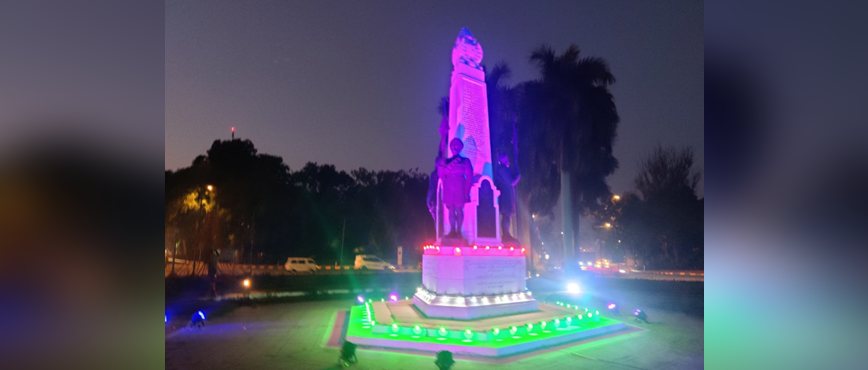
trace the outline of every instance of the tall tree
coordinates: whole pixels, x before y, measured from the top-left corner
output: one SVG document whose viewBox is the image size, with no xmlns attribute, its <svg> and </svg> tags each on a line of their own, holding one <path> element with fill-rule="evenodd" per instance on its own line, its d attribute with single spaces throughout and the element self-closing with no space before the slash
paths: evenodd
<svg viewBox="0 0 868 370">
<path fill-rule="evenodd" d="M 640 171 L 635 180 L 636 187 L 642 199 L 629 208 L 625 208 L 620 226 L 626 231 L 639 256 L 651 266 L 659 268 L 703 268 L 703 244 L 704 202 L 696 196 L 696 187 L 702 173 L 694 167 L 695 162 L 692 150 L 688 148 L 679 149 L 658 147 L 649 156 L 640 163 Z"/>
<path fill-rule="evenodd" d="M 528 82 L 521 85 L 521 119 L 525 130 L 536 129 L 524 143 L 531 146 L 521 152 L 531 154 L 523 167 L 532 171 L 529 175 L 531 181 L 524 182 L 524 191 L 531 196 L 531 207 L 548 213 L 559 197 L 563 207 L 564 233 L 564 244 L 567 256 L 572 254 L 579 229 L 579 217 L 588 211 L 596 209 L 602 200 L 607 200 L 611 193 L 604 179 L 618 168 L 618 163 L 612 152 L 619 119 L 614 99 L 608 88 L 616 81 L 607 64 L 602 58 L 587 57 L 581 58 L 578 46 L 572 45 L 560 55 L 548 46 L 544 45 L 531 52 L 530 61 L 536 64 L 541 76 L 538 80 Z"/>
</svg>

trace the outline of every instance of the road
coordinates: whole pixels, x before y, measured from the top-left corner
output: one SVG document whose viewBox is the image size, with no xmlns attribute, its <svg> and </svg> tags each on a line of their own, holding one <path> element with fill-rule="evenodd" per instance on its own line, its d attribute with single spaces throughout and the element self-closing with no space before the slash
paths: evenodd
<svg viewBox="0 0 868 370">
<path fill-rule="evenodd" d="M 253 265 L 226 263 L 219 263 L 219 274 L 235 276 L 248 275 L 297 275 L 284 269 L 283 265 Z M 165 272 L 164 276 L 168 277 L 174 270 L 174 274 L 178 276 L 190 276 L 195 267 L 196 275 L 203 275 L 207 274 L 207 265 L 201 262 L 196 262 L 179 259 L 175 259 L 174 267 L 170 257 L 165 264 Z M 355 274 L 365 274 L 386 272 L 405 273 L 419 273 L 421 270 L 417 266 L 400 268 L 388 271 L 383 271 L 360 269 L 354 269 L 353 266 L 342 266 L 341 270 L 333 266 L 318 266 L 320 267 L 315 274 L 322 275 Z"/>
<path fill-rule="evenodd" d="M 704 281 L 704 271 L 680 271 L 676 270 L 656 271 L 625 270 L 626 273 L 601 274 L 607 278 L 653 280 L 668 281 L 687 281 L 700 282 Z M 285 270 L 282 265 L 245 265 L 225 263 L 221 263 L 219 269 L 220 275 L 233 276 L 266 275 L 279 276 L 296 274 Z M 355 269 L 351 266 L 345 266 L 341 269 L 337 269 L 333 266 L 320 266 L 320 269 L 316 271 L 316 275 L 365 274 L 392 273 L 420 273 L 422 269 L 417 266 L 408 266 L 394 270 L 383 271 Z M 190 276 L 193 269 L 193 261 L 177 259 L 173 267 L 171 261 L 166 263 L 164 276 L 169 277 L 173 270 L 176 276 Z M 196 275 L 205 275 L 208 267 L 199 261 L 195 267 Z M 539 275 L 545 276 L 546 272 Z"/>
</svg>

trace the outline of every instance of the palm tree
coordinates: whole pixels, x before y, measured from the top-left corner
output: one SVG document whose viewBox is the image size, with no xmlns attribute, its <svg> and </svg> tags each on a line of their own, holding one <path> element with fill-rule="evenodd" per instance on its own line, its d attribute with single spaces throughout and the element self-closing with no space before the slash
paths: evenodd
<svg viewBox="0 0 868 370">
<path fill-rule="evenodd" d="M 604 59 L 591 57 L 580 58 L 579 46 L 572 45 L 559 56 L 548 46 L 543 45 L 532 52 L 530 61 L 537 64 L 541 77 L 537 80 L 519 85 L 521 126 L 525 130 L 523 152 L 527 154 L 523 168 L 530 171 L 523 187 L 529 198 L 529 207 L 539 213 L 549 213 L 559 197 L 563 204 L 564 238 L 565 255 L 574 248 L 574 241 L 578 234 L 579 216 L 599 206 L 600 200 L 609 198 L 610 190 L 604 179 L 618 168 L 618 162 L 611 153 L 619 119 L 613 97 L 608 89 L 616 80 Z"/>
</svg>

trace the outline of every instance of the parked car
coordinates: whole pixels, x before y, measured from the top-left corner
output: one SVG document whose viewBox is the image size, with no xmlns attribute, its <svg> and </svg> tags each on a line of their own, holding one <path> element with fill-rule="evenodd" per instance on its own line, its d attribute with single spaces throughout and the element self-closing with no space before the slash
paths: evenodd
<svg viewBox="0 0 868 370">
<path fill-rule="evenodd" d="M 292 273 L 306 273 L 313 274 L 320 268 L 312 258 L 291 257 L 287 259 L 285 266 L 286 270 Z"/>
<path fill-rule="evenodd" d="M 387 262 L 374 255 L 357 255 L 355 260 L 354 267 L 355 269 L 380 270 L 385 270 L 390 271 L 395 269 L 395 267 Z"/>
</svg>

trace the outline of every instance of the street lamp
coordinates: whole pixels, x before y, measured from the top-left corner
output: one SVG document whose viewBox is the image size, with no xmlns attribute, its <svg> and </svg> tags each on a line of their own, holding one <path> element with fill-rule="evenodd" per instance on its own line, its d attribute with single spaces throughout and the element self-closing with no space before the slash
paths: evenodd
<svg viewBox="0 0 868 370">
<path fill-rule="evenodd" d="M 213 191 L 213 186 L 211 185 L 207 185 L 206 187 L 208 191 Z"/>
<path fill-rule="evenodd" d="M 249 299 L 250 297 L 251 278 L 245 278 L 242 282 L 242 286 L 244 287 L 245 297 Z"/>
<path fill-rule="evenodd" d="M 612 225 L 611 224 L 607 222 L 607 223 L 604 224 L 604 227 L 608 229 L 612 227 Z"/>
<path fill-rule="evenodd" d="M 613 195 L 612 199 L 615 201 L 617 201 L 621 199 L 621 197 L 620 196 L 616 194 L 617 195 Z"/>
</svg>

